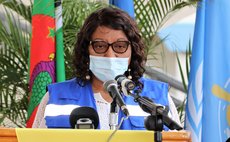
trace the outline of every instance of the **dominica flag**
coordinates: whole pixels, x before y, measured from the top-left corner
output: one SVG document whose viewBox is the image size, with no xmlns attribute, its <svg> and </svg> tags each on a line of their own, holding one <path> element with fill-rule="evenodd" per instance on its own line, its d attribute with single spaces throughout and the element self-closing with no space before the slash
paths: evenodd
<svg viewBox="0 0 230 142">
<path fill-rule="evenodd" d="M 56 82 L 64 81 L 65 79 L 64 55 L 63 46 L 62 23 L 62 18 L 61 14 L 62 10 L 61 5 L 61 0 L 34 0 L 32 16 L 32 32 L 30 52 L 30 62 L 29 64 L 30 68 L 29 73 L 30 71 L 30 80 L 29 84 L 30 94 L 29 102 L 28 113 L 27 127 L 32 127 L 36 114 L 39 104 L 43 97 L 46 93 L 46 89 L 47 85 Z"/>
</svg>

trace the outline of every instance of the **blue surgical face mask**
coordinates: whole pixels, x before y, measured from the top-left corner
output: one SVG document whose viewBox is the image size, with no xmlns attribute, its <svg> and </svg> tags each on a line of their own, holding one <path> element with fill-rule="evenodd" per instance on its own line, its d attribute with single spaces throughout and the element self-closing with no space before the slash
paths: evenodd
<svg viewBox="0 0 230 142">
<path fill-rule="evenodd" d="M 114 80 L 117 75 L 123 75 L 126 70 L 127 72 L 128 66 L 128 62 L 129 58 L 114 58 L 106 57 L 94 56 L 90 55 L 90 69 L 95 76 L 100 80 L 103 82 L 105 82 L 109 80 Z"/>
</svg>

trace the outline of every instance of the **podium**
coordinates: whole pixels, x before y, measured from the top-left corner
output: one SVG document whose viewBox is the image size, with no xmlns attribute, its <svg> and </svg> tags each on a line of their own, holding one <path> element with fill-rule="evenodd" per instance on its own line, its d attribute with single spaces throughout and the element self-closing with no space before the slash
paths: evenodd
<svg viewBox="0 0 230 142">
<path fill-rule="evenodd" d="M 107 142 L 108 137 L 112 134 L 113 130 L 88 130 L 66 129 L 40 129 L 20 128 L 0 128 L 0 142 L 35 142 L 40 141 L 45 142 L 49 142 L 53 141 L 58 142 L 73 142 L 71 141 L 80 142 Z M 152 131 L 140 131 L 118 130 L 114 135 L 110 142 L 154 142 L 154 132 Z M 184 131 L 172 131 L 168 132 L 164 131 L 163 133 L 162 131 L 162 136 L 163 142 L 191 142 L 191 136 L 190 132 Z M 23 138 L 27 139 L 28 140 L 23 140 Z"/>
</svg>

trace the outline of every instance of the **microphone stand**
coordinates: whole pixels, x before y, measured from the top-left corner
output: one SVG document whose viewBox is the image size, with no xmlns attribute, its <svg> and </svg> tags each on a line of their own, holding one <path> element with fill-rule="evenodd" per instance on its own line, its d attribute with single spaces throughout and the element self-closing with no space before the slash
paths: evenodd
<svg viewBox="0 0 230 142">
<path fill-rule="evenodd" d="M 152 102 L 146 98 L 143 97 L 139 95 L 142 92 L 139 89 L 134 91 L 135 95 L 130 92 L 129 93 L 133 98 L 134 96 L 134 101 L 139 103 L 140 107 L 146 112 L 150 113 L 150 117 L 149 115 L 145 120 L 145 125 L 146 129 L 150 130 L 154 130 L 154 134 L 155 142 L 161 142 L 162 140 L 162 135 L 161 131 L 163 130 L 163 124 L 165 124 L 169 129 L 174 130 L 172 129 L 181 130 L 182 128 L 182 127 L 170 118 L 169 118 L 167 114 L 165 114 L 165 110 L 164 110 L 163 106 L 157 105 Z"/>
<path fill-rule="evenodd" d="M 116 98 L 114 99 L 113 100 L 113 101 L 110 106 L 110 110 L 109 119 L 110 130 L 115 130 L 117 128 L 118 122 L 118 109 L 119 109 L 116 102 Z"/>
</svg>

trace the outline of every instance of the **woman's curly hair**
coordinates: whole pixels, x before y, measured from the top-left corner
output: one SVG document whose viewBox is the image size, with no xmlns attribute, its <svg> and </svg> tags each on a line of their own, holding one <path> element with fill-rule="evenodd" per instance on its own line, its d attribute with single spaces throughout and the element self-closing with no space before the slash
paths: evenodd
<svg viewBox="0 0 230 142">
<path fill-rule="evenodd" d="M 88 51 L 89 44 L 92 38 L 92 35 L 99 26 L 103 26 L 111 28 L 117 30 L 121 30 L 124 32 L 131 44 L 132 51 L 131 60 L 129 67 L 131 70 L 130 75 L 132 76 L 132 80 L 136 83 L 138 83 L 139 78 L 143 76 L 144 70 L 145 72 L 144 66 L 146 59 L 146 57 L 144 51 L 145 46 L 142 40 L 139 30 L 135 21 L 125 12 L 117 8 L 110 7 L 106 7 L 101 9 L 94 12 L 86 19 L 84 24 L 80 31 L 77 35 L 77 41 L 74 50 L 74 63 L 76 70 L 76 77 L 78 78 L 79 84 L 85 84 L 87 80 L 85 76 L 89 74 L 92 79 L 92 73 L 89 69 L 89 49 Z M 126 71 L 124 75 L 128 76 L 128 71 Z"/>
</svg>

